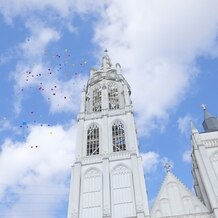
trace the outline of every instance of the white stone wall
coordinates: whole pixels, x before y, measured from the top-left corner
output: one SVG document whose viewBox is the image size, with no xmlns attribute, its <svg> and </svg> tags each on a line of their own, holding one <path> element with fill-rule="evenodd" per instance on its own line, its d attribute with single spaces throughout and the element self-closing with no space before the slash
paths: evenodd
<svg viewBox="0 0 218 218">
<path fill-rule="evenodd" d="M 73 167 L 72 174 L 70 194 L 68 214 L 68 218 L 100 218 L 104 217 L 111 218 L 149 218 L 149 210 L 141 158 L 138 149 L 138 145 L 132 107 L 130 97 L 130 88 L 128 84 L 120 73 L 120 66 L 116 65 L 117 69 L 111 69 L 107 58 L 103 60 L 103 67 L 99 72 L 92 70 L 90 79 L 82 94 L 81 101 L 81 109 L 78 115 L 78 129 L 77 138 L 76 161 Z M 126 150 L 113 152 L 112 129 L 112 124 L 119 119 L 124 126 Z M 96 124 L 99 128 L 99 145 L 100 150 L 98 155 L 91 155 L 87 156 L 87 131 L 91 124 Z M 119 109 L 109 110 L 108 93 L 108 83 L 113 82 L 117 84 L 118 88 L 119 104 Z M 92 112 L 93 102 L 93 89 L 97 86 L 101 86 L 102 91 L 101 96 L 101 100 L 102 108 L 100 112 Z"/>
<path fill-rule="evenodd" d="M 192 141 L 193 147 L 192 158 L 195 163 L 195 167 L 193 164 L 193 169 L 195 181 L 199 189 L 200 194 L 196 193 L 201 196 L 204 203 L 213 214 L 215 218 L 218 218 L 218 167 L 217 161 L 218 153 L 218 131 L 212 132 L 206 132 L 200 133 L 196 131 L 192 133 Z"/>
<path fill-rule="evenodd" d="M 192 217 L 191 214 L 194 217 L 198 217 L 201 215 L 209 214 L 209 210 L 203 205 L 203 203 L 186 188 L 172 173 L 168 172 L 157 198 L 151 211 L 151 216 L 152 218 L 175 217 L 188 217 Z"/>
</svg>

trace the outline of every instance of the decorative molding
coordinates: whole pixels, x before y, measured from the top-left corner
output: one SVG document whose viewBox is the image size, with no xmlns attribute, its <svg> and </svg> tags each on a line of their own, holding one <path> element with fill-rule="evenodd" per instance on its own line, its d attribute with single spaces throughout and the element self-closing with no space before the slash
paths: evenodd
<svg viewBox="0 0 218 218">
<path fill-rule="evenodd" d="M 120 165 L 116 167 L 113 171 L 113 175 L 126 174 L 130 173 L 129 172 L 128 168 L 122 165 Z"/>
<path fill-rule="evenodd" d="M 86 171 L 85 178 L 92 178 L 99 177 L 101 174 L 102 173 L 98 170 L 94 169 L 90 169 L 87 173 Z"/>
<path fill-rule="evenodd" d="M 78 218 L 78 214 L 75 209 L 72 213 L 71 218 Z"/>
<path fill-rule="evenodd" d="M 130 153 L 127 151 L 121 151 L 117 152 L 114 152 L 110 154 L 109 159 L 112 160 L 119 159 L 124 158 L 122 159 L 126 158 L 130 158 Z"/>
<path fill-rule="evenodd" d="M 102 155 L 92 155 L 90 156 L 85 156 L 80 158 L 83 165 L 84 164 L 85 166 L 85 164 L 96 163 L 103 161 L 102 160 Z"/>
<path fill-rule="evenodd" d="M 96 155 L 84 156 L 76 157 L 76 162 L 80 162 L 84 165 L 92 163 L 99 163 L 103 161 L 103 159 L 107 159 L 112 160 L 123 159 L 121 160 L 125 159 L 130 158 L 130 154 L 131 155 L 133 151 L 132 151 L 126 150 L 128 151 L 121 151 L 117 152 L 107 153 Z M 134 153 L 135 155 L 135 150 Z"/>
<path fill-rule="evenodd" d="M 143 212 L 143 206 L 142 202 L 138 202 L 136 205 L 136 209 L 138 213 L 139 213 Z"/>
<path fill-rule="evenodd" d="M 104 211 L 104 215 L 103 213 L 104 217 L 110 217 L 111 213 L 110 208 L 105 208 Z"/>
<path fill-rule="evenodd" d="M 207 148 L 212 147 L 218 147 L 218 139 L 209 139 L 207 140 L 203 140 L 201 141 L 203 145 L 205 145 Z"/>
<path fill-rule="evenodd" d="M 212 158 L 213 162 L 217 162 L 218 160 L 218 152 L 214 154 Z"/>
</svg>

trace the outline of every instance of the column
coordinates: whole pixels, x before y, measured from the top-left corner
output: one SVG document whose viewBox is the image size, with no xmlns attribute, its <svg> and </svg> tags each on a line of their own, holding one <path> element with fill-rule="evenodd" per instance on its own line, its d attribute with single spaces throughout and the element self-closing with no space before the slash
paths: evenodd
<svg viewBox="0 0 218 218">
<path fill-rule="evenodd" d="M 145 216 L 146 217 L 150 217 L 149 212 L 148 200 L 147 195 L 147 189 L 145 183 L 144 173 L 142 164 L 142 160 L 141 156 L 139 157 L 137 157 L 138 165 L 139 174 L 139 178 L 140 186 L 142 191 L 140 192 L 142 193 L 143 205 Z"/>
<path fill-rule="evenodd" d="M 132 166 L 133 180 L 134 188 L 135 198 L 136 210 L 137 218 L 144 218 L 144 210 L 143 203 L 142 192 L 147 190 L 142 190 L 141 187 L 140 181 L 140 177 L 138 169 L 137 157 L 136 154 L 131 154 Z"/>
<path fill-rule="evenodd" d="M 84 136 L 83 138 L 84 132 L 84 121 L 85 120 L 81 119 L 78 121 L 77 128 L 76 144 L 76 151 L 75 149 L 76 158 L 83 156 L 84 150 L 83 152 L 84 148 Z M 85 151 L 86 153 L 86 150 Z"/>
<path fill-rule="evenodd" d="M 110 187 L 110 179 L 109 164 L 109 160 L 106 156 L 104 159 L 103 157 L 103 218 L 110 218 L 111 216 L 111 205 L 110 192 L 111 194 Z"/>
<path fill-rule="evenodd" d="M 131 104 L 131 102 L 128 88 L 126 84 L 124 84 L 124 90 L 125 104 L 127 106 Z"/>
<path fill-rule="evenodd" d="M 218 208 L 217 200 L 215 194 L 215 192 L 216 184 L 213 183 L 214 177 L 215 176 L 213 171 L 211 168 L 210 163 L 207 156 L 205 148 L 202 145 L 201 147 L 200 145 L 199 150 L 195 150 L 195 154 L 197 162 L 199 169 L 200 174 L 203 181 L 206 192 L 209 199 L 212 210 L 216 208 Z"/>
<path fill-rule="evenodd" d="M 130 150 L 133 151 L 138 151 L 138 146 L 137 141 L 135 128 L 134 121 L 132 113 L 128 112 L 126 115 L 127 124 L 127 128 L 128 132 L 126 136 L 128 137 L 128 145 Z"/>
<path fill-rule="evenodd" d="M 79 213 L 80 199 L 81 181 L 81 163 L 75 163 L 73 167 L 72 168 L 71 181 L 70 188 L 71 186 L 70 193 L 69 201 L 68 212 L 68 218 L 79 218 Z"/>
<path fill-rule="evenodd" d="M 107 87 L 105 82 L 104 84 L 103 82 L 102 89 L 102 110 L 105 110 L 109 108 L 108 93 Z"/>
</svg>

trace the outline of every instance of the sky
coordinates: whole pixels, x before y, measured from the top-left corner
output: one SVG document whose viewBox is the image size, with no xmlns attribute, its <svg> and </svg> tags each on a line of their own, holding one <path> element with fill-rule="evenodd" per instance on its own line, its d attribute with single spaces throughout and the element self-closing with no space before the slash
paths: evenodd
<svg viewBox="0 0 218 218">
<path fill-rule="evenodd" d="M 202 103 L 206 104 L 209 112 L 214 115 L 218 116 L 218 105 L 216 96 L 218 89 L 218 2 L 214 0 L 118 0 L 114 1 L 68 0 L 0 0 L 0 188 L 0 218 L 7 218 L 15 217 L 20 218 L 30 217 L 35 218 L 65 218 L 67 214 L 68 199 L 71 167 L 74 161 L 74 157 L 76 130 L 76 117 L 79 110 L 80 94 L 89 76 L 90 67 L 99 67 L 106 47 L 113 64 L 120 63 L 122 67 L 122 73 L 131 86 L 134 111 L 146 182 L 150 208 L 154 201 L 166 174 L 163 166 L 168 161 L 172 166 L 172 172 L 193 192 L 190 156 L 191 147 L 190 140 L 190 120 L 193 120 L 198 130 L 202 132 L 203 111 L 200 107 Z"/>
</svg>

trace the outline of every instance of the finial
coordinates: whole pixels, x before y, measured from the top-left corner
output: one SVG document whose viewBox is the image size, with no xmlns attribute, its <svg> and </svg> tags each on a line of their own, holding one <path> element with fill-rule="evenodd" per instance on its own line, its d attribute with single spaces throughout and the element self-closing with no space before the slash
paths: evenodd
<svg viewBox="0 0 218 218">
<path fill-rule="evenodd" d="M 111 68 L 112 64 L 109 56 L 108 55 L 107 53 L 104 57 L 103 55 L 102 66 L 104 71 L 106 72 L 108 68 Z M 106 48 L 105 52 L 108 52 Z"/>
<path fill-rule="evenodd" d="M 191 119 L 190 122 L 191 130 L 192 134 L 197 133 L 198 133 L 198 131 L 194 124 L 194 123 Z"/>
<path fill-rule="evenodd" d="M 106 53 L 108 52 L 107 48 L 103 51 Z"/>
<path fill-rule="evenodd" d="M 172 169 L 172 165 L 168 162 L 166 162 L 164 166 L 165 169 L 168 174 L 169 171 L 170 173 Z"/>
<path fill-rule="evenodd" d="M 205 112 L 206 108 L 206 104 L 201 104 L 200 106 Z"/>
</svg>

